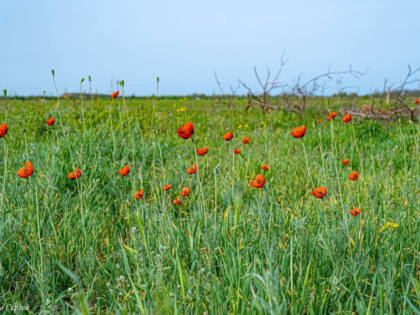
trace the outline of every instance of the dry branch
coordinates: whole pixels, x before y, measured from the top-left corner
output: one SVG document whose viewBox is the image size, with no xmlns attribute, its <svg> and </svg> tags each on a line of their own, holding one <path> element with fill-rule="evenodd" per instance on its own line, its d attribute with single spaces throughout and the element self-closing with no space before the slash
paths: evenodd
<svg viewBox="0 0 420 315">
<path fill-rule="evenodd" d="M 369 119 L 380 120 L 393 120 L 401 118 L 409 118 L 416 123 L 418 121 L 418 117 L 420 113 L 420 107 L 411 108 L 407 106 L 400 106 L 393 108 L 389 110 L 384 109 L 370 105 L 365 104 L 361 108 L 357 109 L 344 110 L 340 112 L 343 115 L 350 114 L 356 117 L 361 117 Z"/>
</svg>

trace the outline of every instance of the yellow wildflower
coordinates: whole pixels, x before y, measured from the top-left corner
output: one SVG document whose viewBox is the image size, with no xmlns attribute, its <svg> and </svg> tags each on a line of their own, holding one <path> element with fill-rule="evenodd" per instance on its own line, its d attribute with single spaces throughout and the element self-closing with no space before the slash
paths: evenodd
<svg viewBox="0 0 420 315">
<path fill-rule="evenodd" d="M 390 222 L 387 222 L 380 230 L 379 232 L 382 232 L 388 229 L 395 229 L 399 227 L 399 224 Z"/>
</svg>

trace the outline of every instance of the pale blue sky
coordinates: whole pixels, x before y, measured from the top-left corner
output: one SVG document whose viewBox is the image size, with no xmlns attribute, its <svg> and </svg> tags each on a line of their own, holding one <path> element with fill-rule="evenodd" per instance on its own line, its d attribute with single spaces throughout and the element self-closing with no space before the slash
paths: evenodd
<svg viewBox="0 0 420 315">
<path fill-rule="evenodd" d="M 356 82 L 349 80 L 347 84 L 357 86 L 361 93 L 382 88 L 384 78 L 388 77 L 390 82 L 397 83 L 405 73 L 407 64 L 420 65 L 420 0 L 326 0 L 310 1 L 256 0 L 168 1 L 155 0 L 145 1 L 73 0 L 69 1 L 47 0 L 36 1 L 24 0 L 3 0 L 0 4 L 0 89 L 6 88 L 10 94 L 40 94 L 45 90 L 49 95 L 54 92 L 49 69 L 55 69 L 60 92 L 78 91 L 80 78 L 91 74 L 95 91 L 108 93 L 116 79 L 125 79 L 127 94 L 148 95 L 155 91 L 155 78 L 158 74 L 161 79 L 160 91 L 165 94 L 211 93 L 217 91 L 213 70 L 217 72 L 224 85 L 236 84 L 238 77 L 254 86 L 252 66 L 276 68 L 283 50 L 289 59 L 282 80 L 289 82 L 300 73 L 310 76 L 328 69 L 345 69 L 350 63 L 355 68 L 370 71 L 363 79 Z"/>
</svg>

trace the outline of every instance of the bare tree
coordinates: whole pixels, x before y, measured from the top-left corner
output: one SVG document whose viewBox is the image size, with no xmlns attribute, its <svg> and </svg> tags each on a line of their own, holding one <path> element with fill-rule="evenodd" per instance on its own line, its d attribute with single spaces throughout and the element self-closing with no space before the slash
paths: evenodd
<svg viewBox="0 0 420 315">
<path fill-rule="evenodd" d="M 363 72 L 353 69 L 351 64 L 347 70 L 337 71 L 333 71 L 329 69 L 325 72 L 304 80 L 302 73 L 290 84 L 280 82 L 280 77 L 287 61 L 282 53 L 280 65 L 274 75 L 267 66 L 263 75 L 254 65 L 253 72 L 259 88 L 257 91 L 253 90 L 250 85 L 239 79 L 237 88 L 230 87 L 231 94 L 226 94 L 215 71 L 214 74 L 219 89 L 222 94 L 219 99 L 219 103 L 223 103 L 231 107 L 235 107 L 234 103 L 239 87 L 245 88 L 248 99 L 248 102 L 245 108 L 247 110 L 255 106 L 259 107 L 264 111 L 281 110 L 297 112 L 303 114 L 314 97 L 325 96 L 325 92 L 328 88 L 332 80 L 335 80 L 338 87 L 338 95 L 344 98 L 347 90 L 355 87 L 347 86 L 342 86 L 342 81 L 344 77 L 348 77 L 359 78 L 365 75 L 367 71 Z M 377 100 L 377 94 L 373 94 L 371 100 L 370 105 L 365 104 L 361 108 L 356 107 L 357 99 L 357 94 L 353 95 L 350 100 L 346 98 L 346 101 L 351 101 L 350 106 L 346 109 L 339 111 L 343 114 L 350 114 L 371 119 L 378 119 L 389 120 L 404 117 L 410 117 L 412 121 L 417 121 L 417 117 L 420 112 L 420 107 L 415 107 L 411 108 L 407 105 L 405 97 L 409 87 L 416 83 L 420 83 L 420 67 L 414 69 L 408 64 L 408 71 L 404 78 L 396 88 L 392 89 L 392 85 L 388 85 L 388 80 L 385 79 L 380 103 L 386 102 L 388 104 L 391 96 L 395 101 L 395 107 L 388 110 L 373 106 Z M 275 90 L 282 97 L 272 97 Z"/>
<path fill-rule="evenodd" d="M 293 81 L 291 85 L 279 82 L 279 78 L 287 61 L 282 53 L 280 66 L 273 77 L 270 70 L 267 66 L 264 79 L 254 65 L 254 74 L 260 88 L 260 90 L 257 94 L 250 86 L 240 79 L 238 80 L 242 87 L 247 91 L 248 99 L 246 110 L 256 105 L 261 107 L 264 111 L 280 109 L 295 112 L 302 114 L 306 109 L 309 99 L 320 94 L 324 94 L 327 88 L 327 84 L 334 79 L 340 79 L 345 76 L 350 76 L 358 78 L 364 75 L 365 73 L 355 70 L 350 65 L 348 70 L 340 71 L 333 71 L 329 70 L 326 72 L 315 76 L 305 81 L 304 82 L 302 73 Z M 282 97 L 273 102 L 272 95 L 273 91 L 281 89 L 283 93 Z M 342 91 L 349 88 L 345 86 Z"/>
<path fill-rule="evenodd" d="M 420 83 L 420 77 L 416 77 L 417 74 L 420 74 L 420 67 L 417 67 L 417 68 L 413 70 L 411 66 L 412 65 L 408 65 L 408 70 L 406 75 L 399 86 L 393 91 L 396 95 L 396 100 L 395 105 L 404 105 L 406 104 L 405 99 L 405 95 L 407 91 L 407 87 L 416 83 Z"/>
<path fill-rule="evenodd" d="M 320 92 L 324 93 L 326 89 L 329 82 L 334 79 L 340 79 L 344 76 L 351 76 L 355 78 L 359 78 L 367 72 L 361 72 L 353 69 L 350 64 L 349 69 L 342 71 L 331 71 L 329 68 L 327 72 L 315 76 L 305 81 L 303 80 L 303 76 L 304 75 L 300 74 L 291 86 L 290 89 L 290 94 L 297 95 L 298 101 L 296 105 L 289 104 L 289 106 L 294 106 L 298 112 L 303 113 L 306 109 L 308 104 L 308 100 L 312 97 L 317 96 Z"/>
<path fill-rule="evenodd" d="M 388 110 L 375 106 L 374 107 L 375 100 L 373 96 L 370 105 L 364 104 L 361 108 L 348 110 L 345 112 L 357 116 L 371 119 L 384 120 L 391 120 L 400 118 L 409 117 L 412 121 L 417 122 L 420 111 L 420 107 L 411 107 L 407 105 L 405 96 L 408 90 L 408 87 L 416 83 L 420 83 L 420 78 L 416 76 L 420 75 L 420 67 L 414 69 L 408 64 L 408 70 L 401 82 L 396 88 L 392 89 L 392 85 L 388 86 L 386 78 L 384 82 L 383 93 L 384 96 L 386 90 L 386 104 L 388 104 L 391 96 L 394 100 L 394 107 Z"/>
</svg>

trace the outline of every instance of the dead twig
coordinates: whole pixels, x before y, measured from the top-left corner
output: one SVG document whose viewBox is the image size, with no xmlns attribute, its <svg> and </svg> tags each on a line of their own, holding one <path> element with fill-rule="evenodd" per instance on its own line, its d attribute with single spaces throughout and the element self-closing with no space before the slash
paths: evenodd
<svg viewBox="0 0 420 315">
<path fill-rule="evenodd" d="M 268 66 L 266 66 L 265 76 L 264 79 L 254 64 L 253 71 L 254 75 L 258 84 L 260 91 L 256 92 L 246 83 L 242 80 L 238 79 L 239 84 L 247 91 L 248 103 L 245 109 L 247 110 L 254 106 L 259 106 L 262 110 L 267 111 L 275 110 L 279 108 L 279 106 L 270 103 L 270 98 L 271 94 L 274 90 L 286 87 L 287 85 L 279 82 L 279 78 L 287 61 L 284 52 L 281 56 L 280 65 L 274 76 L 272 74 Z"/>
</svg>

